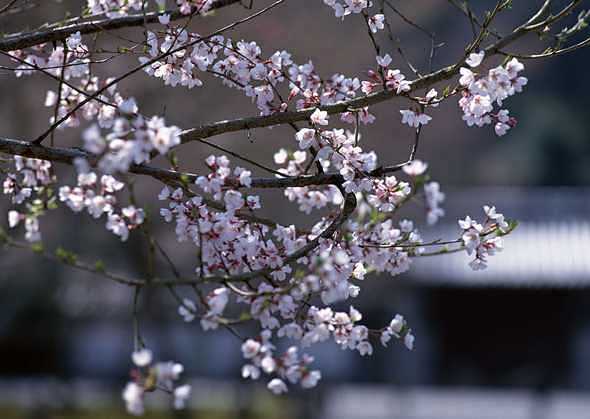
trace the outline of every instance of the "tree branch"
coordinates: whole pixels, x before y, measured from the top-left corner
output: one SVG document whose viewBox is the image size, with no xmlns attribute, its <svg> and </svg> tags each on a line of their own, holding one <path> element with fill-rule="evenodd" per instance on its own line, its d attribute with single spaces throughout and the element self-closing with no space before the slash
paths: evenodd
<svg viewBox="0 0 590 419">
<path fill-rule="evenodd" d="M 266 116 L 259 116 L 220 121 L 215 123 L 202 125 L 196 128 L 189 129 L 182 131 L 182 143 L 185 143 L 226 133 L 285 124 L 293 122 L 307 121 L 316 108 L 316 107 L 296 111 L 292 111 L 277 113 Z M 349 100 L 330 105 L 317 107 L 329 114 L 337 114 L 347 112 L 353 109 L 358 109 L 390 100 L 396 97 L 404 97 L 417 90 L 428 87 L 438 82 L 450 79 L 457 73 L 452 65 L 444 68 L 412 81 L 410 91 L 405 95 L 399 95 L 393 90 L 381 91 Z"/>
<path fill-rule="evenodd" d="M 10 0 L 7 4 L 0 8 L 0 15 L 1 15 L 8 11 L 18 0 Z"/>
<path fill-rule="evenodd" d="M 147 23 L 154 23 L 158 21 L 158 17 L 163 13 L 151 12 L 149 13 L 140 13 L 118 18 L 99 18 L 63 26 L 59 22 L 49 26 L 49 27 L 26 33 L 16 33 L 7 35 L 0 40 L 0 51 L 10 51 L 22 49 L 49 42 L 62 41 L 74 33 L 88 34 L 129 27 L 133 27 L 142 26 Z M 211 10 L 219 9 L 240 2 L 240 0 L 216 0 L 211 7 Z M 189 17 L 191 15 L 183 15 L 177 10 L 172 10 L 165 12 L 170 14 L 171 20 L 176 20 Z"/>
<path fill-rule="evenodd" d="M 221 121 L 186 130 L 181 133 L 181 142 L 185 143 L 225 133 L 297 122 L 308 120 L 316 107 L 295 111 L 283 112 L 265 116 L 260 116 Z M 318 107 L 330 114 L 337 114 L 383 102 L 399 96 L 406 97 L 415 91 L 449 79 L 456 75 L 463 61 L 418 78 L 411 82 L 410 91 L 401 96 L 392 90 L 385 90 L 334 104 Z M 91 165 L 96 165 L 98 157 L 76 148 L 66 148 L 48 147 L 24 141 L 0 138 L 0 151 L 11 154 L 71 164 L 75 158 L 86 158 Z M 344 180 L 339 174 L 317 174 L 282 179 L 272 178 L 258 178 L 252 180 L 252 188 L 280 188 L 319 185 L 340 185 Z M 534 16 L 507 36 L 485 48 L 487 59 L 496 54 L 503 54 L 501 49 L 533 30 L 530 26 L 549 21 L 553 23 L 570 13 L 581 0 L 575 0 L 554 16 L 549 16 L 545 21 L 537 22 L 546 7 L 546 2 Z M 133 165 L 130 169 L 131 173 L 150 176 L 161 181 L 194 181 L 199 175 L 157 168 L 145 165 Z M 382 167 L 365 175 L 372 176 L 380 176 L 397 171 L 413 159 L 411 154 L 409 161 L 393 166 Z M 265 11 L 267 7 L 259 12 L 229 26 L 233 26 Z M 92 100 L 90 95 L 85 101 Z M 268 7 L 281 3 L 279 1 Z M 239 185 L 231 185 L 235 187 L 242 187 Z"/>
<path fill-rule="evenodd" d="M 4 138 L 0 138 L 0 151 L 7 154 L 39 159 L 73 165 L 74 159 L 81 158 L 87 160 L 90 165 L 94 167 L 98 162 L 98 156 L 92 154 L 78 148 L 47 147 L 26 141 Z M 279 178 L 252 178 L 251 188 L 263 189 L 313 186 L 330 185 L 341 185 L 345 180 L 341 174 L 323 174 L 303 175 L 295 177 Z M 192 173 L 163 169 L 147 165 L 134 165 L 129 167 L 129 173 L 148 176 L 163 182 L 194 182 L 200 175 Z M 398 171 L 414 159 L 416 145 L 415 143 L 408 161 L 396 165 L 381 167 L 365 175 L 371 177 L 378 177 Z M 232 179 L 230 185 L 235 188 L 244 188 L 236 179 Z M 416 142 L 419 134 L 419 129 L 416 135 Z"/>
</svg>

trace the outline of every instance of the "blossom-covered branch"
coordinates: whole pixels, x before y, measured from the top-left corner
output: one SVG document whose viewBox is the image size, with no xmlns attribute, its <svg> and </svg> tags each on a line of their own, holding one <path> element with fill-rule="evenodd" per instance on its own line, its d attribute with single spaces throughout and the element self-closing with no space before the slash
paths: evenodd
<svg viewBox="0 0 590 419">
<path fill-rule="evenodd" d="M 142 26 L 149 24 L 157 23 L 159 18 L 164 14 L 169 16 L 171 21 L 186 18 L 187 14 L 178 9 L 172 10 L 153 12 L 129 14 L 116 17 L 95 17 L 91 15 L 85 18 L 76 17 L 67 21 L 46 25 L 36 31 L 21 33 L 16 33 L 4 35 L 0 40 L 0 51 L 6 52 L 28 48 L 42 44 L 47 43 L 63 41 L 75 33 L 86 34 L 91 34 L 126 28 Z M 240 3 L 240 0 L 214 0 L 206 11 L 210 11 L 238 3 Z"/>
<path fill-rule="evenodd" d="M 140 291 L 145 287 L 163 287 L 172 297 L 184 322 L 198 321 L 202 330 L 226 329 L 240 340 L 236 347 L 245 361 L 240 374 L 247 379 L 267 378 L 267 388 L 276 395 L 286 392 L 291 384 L 312 389 L 322 377 L 305 348 L 327 340 L 363 356 L 373 354 L 375 344 L 387 346 L 394 337 L 412 351 L 416 338 L 405 317 L 393 312 L 390 324 L 369 330 L 359 309 L 351 305 L 337 312 L 333 304 L 354 300 L 373 273 L 390 278 L 407 272 L 422 257 L 465 251 L 473 271 L 485 269 L 516 225 L 491 205 L 485 205 L 482 220 L 466 217 L 458 221 L 458 235 L 436 240 L 423 239 L 423 229 L 444 217 L 445 195 L 420 156 L 422 133 L 437 123 L 437 106 L 454 99 L 468 127 L 491 127 L 498 136 L 506 135 L 518 124 L 508 107 L 509 98 L 524 91 L 529 82 L 519 58 L 541 58 L 563 54 L 588 46 L 588 40 L 573 41 L 584 31 L 590 12 L 581 11 L 575 24 L 556 28 L 583 3 L 576 0 L 552 13 L 552 1 L 545 1 L 532 16 L 503 37 L 492 25 L 510 10 L 510 0 L 499 0 L 487 14 L 478 17 L 468 6 L 451 1 L 468 19 L 474 36 L 448 66 L 432 70 L 434 53 L 443 49 L 429 30 L 386 0 L 374 5 L 368 0 L 317 0 L 318 4 L 347 25 L 362 24 L 375 57 L 372 66 L 362 75 L 323 75 L 313 62 L 282 49 L 269 54 L 255 41 L 229 38 L 227 33 L 293 1 L 277 0 L 204 36 L 190 30 L 190 19 L 238 1 L 224 0 L 88 0 L 85 15 L 29 33 L 9 35 L 0 40 L 0 51 L 15 67 L 5 66 L 19 79 L 41 73 L 57 84 L 38 98 L 51 112 L 47 129 L 30 142 L 0 137 L 2 189 L 11 206 L 7 214 L 11 234 L 0 230 L 0 241 L 9 247 L 28 248 L 37 254 L 134 288 L 132 376 L 122 395 L 129 413 L 142 414 L 147 393 L 160 389 L 172 395 L 175 409 L 186 406 L 191 387 L 180 383 L 183 366 L 175 362 L 160 362 L 145 344 L 140 329 Z M 203 75 L 250 98 L 259 115 L 208 123 L 179 121 L 186 129 L 173 125 L 162 115 L 145 115 L 137 101 L 118 88 L 131 78 L 153 77 L 166 86 L 196 90 L 205 84 Z M 103 222 L 107 231 L 122 242 L 138 234 L 149 246 L 146 274 L 130 278 L 108 271 L 102 262 L 94 265 L 59 247 L 53 252 L 44 247 L 44 215 L 61 210 Z M 227 133 L 251 130 L 280 125 L 291 126 L 290 145 L 276 150 L 271 165 L 205 139 Z M 371 106 L 395 100 L 396 131 L 414 136 L 410 151 L 396 161 L 383 162 L 363 138 L 376 119 Z M 391 13 L 430 39 L 430 53 L 425 59 L 426 73 L 407 61 L 390 22 Z M 306 216 L 306 227 L 263 216 L 263 208 L 274 214 L 273 202 L 255 194 L 258 189 L 274 189 Z M 139 27 L 140 42 L 126 41 L 107 58 L 84 37 L 124 28 Z M 505 51 L 528 33 L 549 36 L 553 45 L 539 54 L 518 54 Z M 190 274 L 174 265 L 174 253 L 160 245 L 157 234 L 174 234 L 178 247 L 190 250 Z M 192 140 L 214 150 L 200 169 L 181 152 Z M 62 130 L 82 126 L 81 140 L 73 147 L 60 147 Z M 109 63 L 118 56 L 133 57 L 137 64 L 116 74 Z M 133 185 L 147 177 L 159 189 L 137 197 Z M 415 75 L 412 81 L 396 65 L 395 51 Z M 171 279 L 158 276 L 160 264 L 173 273 Z M 286 351 L 277 352 L 277 341 L 291 341 Z M 401 208 L 413 209 L 411 219 L 399 217 Z M 23 229 L 26 244 L 10 236 Z M 69 164 L 71 170 L 55 170 L 54 163 Z M 244 323 L 255 324 L 256 332 L 240 326 Z M 264 171 L 268 177 L 254 177 L 254 170 Z M 179 286 L 187 286 L 188 295 L 177 292 Z M 506 59 L 493 64 L 496 55 Z"/>
</svg>

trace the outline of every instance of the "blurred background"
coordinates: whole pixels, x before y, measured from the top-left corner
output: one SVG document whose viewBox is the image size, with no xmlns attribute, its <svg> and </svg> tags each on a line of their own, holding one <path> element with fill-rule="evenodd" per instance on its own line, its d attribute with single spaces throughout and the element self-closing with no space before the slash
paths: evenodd
<svg viewBox="0 0 590 419">
<path fill-rule="evenodd" d="M 508 99 L 507 106 L 520 123 L 506 136 L 498 139 L 491 128 L 467 128 L 454 98 L 430 112 L 434 119 L 424 130 L 418 157 L 429 162 L 431 173 L 446 193 L 445 216 L 436 228 L 427 228 L 420 207 L 412 209 L 426 239 L 457 237 L 457 217 L 480 216 L 482 205 L 492 203 L 507 216 L 521 221 L 518 229 L 505 240 L 506 251 L 490 259 L 490 267 L 485 272 L 471 272 L 466 255 L 416 259 L 410 272 L 394 279 L 385 276 L 368 280 L 355 303 L 374 326 L 383 324 L 402 312 L 417 335 L 415 351 L 409 352 L 401 344 L 377 349 L 369 359 L 327 343 L 313 351 L 324 378 L 318 388 L 306 393 L 293 389 L 286 397 L 273 397 L 260 384 L 240 382 L 240 341 L 223 331 L 203 333 L 197 323 L 183 324 L 168 293 L 156 290 L 143 293 L 140 308 L 141 334 L 160 360 L 173 359 L 184 364 L 194 391 L 188 411 L 170 412 L 167 397 L 150 396 L 147 418 L 251 418 L 548 419 L 590 418 L 590 138 L 590 86 L 588 76 L 590 53 L 580 49 L 570 55 L 525 63 L 529 83 L 524 93 Z M 0 248 L 0 418 L 126 418 L 120 393 L 128 378 L 132 347 L 132 290 L 58 264 L 43 261 L 28 251 Z M 286 48 L 301 65 L 311 59 L 322 76 L 339 72 L 364 79 L 367 69 L 375 67 L 374 52 L 359 15 L 340 21 L 321 0 L 287 0 L 284 5 L 233 32 L 231 38 L 257 41 L 267 55 Z M 123 95 L 136 97 L 143 114 L 164 114 L 169 122 L 186 129 L 207 122 L 257 114 L 255 108 L 240 92 L 223 87 L 218 80 L 204 76 L 205 86 L 191 90 L 167 87 L 140 73 L 118 86 Z M 102 259 L 110 269 L 140 276 L 146 273 L 147 244 L 138 233 L 123 245 L 104 229 L 104 224 L 62 208 L 41 219 L 46 248 L 64 247 L 91 261 Z M 55 82 L 40 75 L 16 80 L 9 71 L 0 71 L 0 136 L 28 140 L 43 131 L 53 110 L 43 107 L 46 89 L 56 89 Z M 436 35 L 436 42 L 444 43 L 432 61 L 435 69 L 454 62 L 472 35 L 468 20 L 446 0 L 425 0 L 418 2 L 390 0 L 403 13 Z M 399 124 L 399 109 L 409 105 L 398 99 L 372 107 L 378 122 L 362 130 L 364 148 L 376 150 L 383 165 L 405 161 L 413 138 L 411 130 Z M 294 148 L 293 133 L 286 127 L 217 136 L 212 141 L 270 165 L 278 147 Z M 64 19 L 67 10 L 76 15 L 86 2 L 44 0 L 28 12 L 0 19 L 0 32 L 9 33 Z M 427 72 L 431 39 L 392 13 L 388 19 L 411 62 Z M 170 225 L 154 223 L 160 241 L 184 273 L 190 274 L 195 264 L 194 247 L 177 245 Z M 277 190 L 260 194 L 268 215 L 284 223 L 311 224 Z M 505 34 L 537 10 L 541 0 L 519 1 L 497 19 L 496 30 Z M 191 30 L 206 34 L 250 12 L 237 4 L 191 24 Z M 215 151 L 195 143 L 186 145 L 180 157 L 180 168 L 197 173 L 204 171 L 203 158 Z M 136 181 L 139 203 L 156 216 L 158 183 L 143 178 Z M 117 74 L 135 64 L 133 59 L 119 58 L 96 68 L 97 74 Z M 55 136 L 59 146 L 79 145 L 80 130 L 68 129 Z M 383 35 L 378 39 L 394 59 L 394 65 L 413 78 L 391 42 Z M 532 36 L 510 47 L 511 52 L 542 51 L 542 45 Z M 70 167 L 57 167 L 63 182 L 72 184 L 75 175 Z M 494 2 L 469 2 L 480 17 Z M 141 40 L 140 29 L 116 32 L 123 38 Z M 106 46 L 120 41 L 103 33 L 96 42 Z M 11 205 L 4 199 L 0 204 L 4 215 Z M 255 10 L 271 2 L 254 0 Z"/>
</svg>

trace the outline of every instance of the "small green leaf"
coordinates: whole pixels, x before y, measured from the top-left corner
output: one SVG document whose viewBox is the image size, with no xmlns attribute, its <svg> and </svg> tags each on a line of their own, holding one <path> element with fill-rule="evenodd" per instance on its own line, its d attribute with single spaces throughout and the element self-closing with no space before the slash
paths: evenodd
<svg viewBox="0 0 590 419">
<path fill-rule="evenodd" d="M 31 250 L 36 253 L 41 253 L 44 251 L 44 247 L 42 242 L 36 242 L 32 244 L 31 245 Z"/>
<path fill-rule="evenodd" d="M 100 273 L 104 273 L 106 269 L 105 270 L 105 265 L 103 261 L 101 260 L 97 260 L 95 263 L 94 267 L 95 271 Z"/>
<path fill-rule="evenodd" d="M 75 264 L 77 260 L 77 256 L 73 253 L 64 249 L 65 248 L 59 247 L 55 250 L 55 254 L 60 261 L 67 264 L 71 265 Z"/>
</svg>

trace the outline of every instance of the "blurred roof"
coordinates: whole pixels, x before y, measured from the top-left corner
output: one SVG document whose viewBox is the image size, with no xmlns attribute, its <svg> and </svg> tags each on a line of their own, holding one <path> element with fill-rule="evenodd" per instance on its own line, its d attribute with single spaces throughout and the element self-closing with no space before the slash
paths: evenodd
<svg viewBox="0 0 590 419">
<path fill-rule="evenodd" d="M 483 188 L 449 192 L 447 215 L 440 225 L 425 234 L 430 238 L 455 238 L 460 233 L 455 220 L 466 215 L 481 219 L 481 210 L 473 207 L 475 200 L 482 204 L 494 203 L 508 218 L 519 220 L 520 224 L 514 232 L 504 239 L 504 252 L 489 258 L 489 268 L 483 271 L 474 272 L 466 265 L 471 259 L 464 252 L 436 257 L 417 259 L 411 272 L 418 282 L 433 285 L 469 286 L 532 287 L 590 287 L 590 188 L 533 188 L 521 189 L 513 188 L 491 189 Z"/>
<path fill-rule="evenodd" d="M 586 417 L 590 408 L 590 401 L 586 393 L 558 392 L 541 395 L 527 390 L 520 391 L 486 390 L 475 388 L 460 388 L 449 390 L 444 390 L 433 388 L 415 388 L 401 389 L 393 387 L 368 385 L 358 386 L 339 386 L 329 391 L 324 407 L 323 419 L 334 419 L 363 418 L 370 419 L 392 418 L 407 419 L 525 419 L 535 418 L 554 419 L 576 419 Z"/>
</svg>

